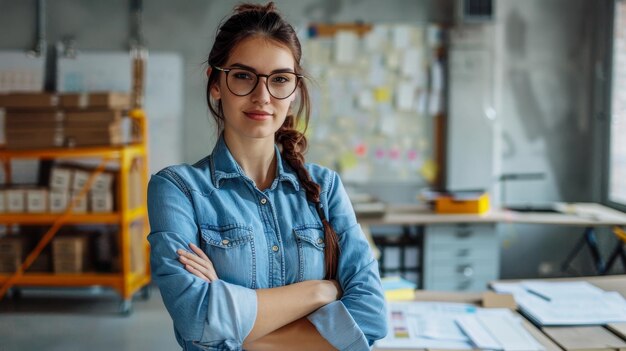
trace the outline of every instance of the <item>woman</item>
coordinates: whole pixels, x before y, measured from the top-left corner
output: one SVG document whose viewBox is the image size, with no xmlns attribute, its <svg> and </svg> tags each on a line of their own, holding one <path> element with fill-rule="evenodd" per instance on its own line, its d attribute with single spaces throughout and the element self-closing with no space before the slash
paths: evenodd
<svg viewBox="0 0 626 351">
<path fill-rule="evenodd" d="M 153 277 L 160 288 L 165 305 L 173 319 L 176 338 L 184 350 L 217 350 L 312 349 L 366 350 L 387 332 L 385 308 L 377 264 L 358 225 L 352 208 L 338 175 L 331 170 L 304 162 L 303 153 L 308 145 L 305 136 L 295 128 L 301 115 L 306 126 L 309 115 L 309 97 L 300 65 L 301 47 L 293 28 L 276 12 L 273 2 L 266 5 L 240 5 L 219 30 L 208 60 L 207 102 L 221 132 L 213 153 L 194 165 L 170 166 L 150 178 L 148 203 L 151 231 L 149 236 Z M 297 96 L 299 105 L 295 116 L 291 110 Z"/>
</svg>

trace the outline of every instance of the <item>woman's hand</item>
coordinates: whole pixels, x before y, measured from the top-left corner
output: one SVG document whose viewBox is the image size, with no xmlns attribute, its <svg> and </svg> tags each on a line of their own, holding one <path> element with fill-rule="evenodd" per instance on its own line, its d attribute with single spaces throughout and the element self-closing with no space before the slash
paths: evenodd
<svg viewBox="0 0 626 351">
<path fill-rule="evenodd" d="M 201 249 L 192 243 L 190 243 L 189 246 L 193 253 L 182 249 L 178 249 L 179 260 L 189 272 L 206 281 L 211 282 L 218 279 L 215 269 L 211 261 Z"/>
</svg>

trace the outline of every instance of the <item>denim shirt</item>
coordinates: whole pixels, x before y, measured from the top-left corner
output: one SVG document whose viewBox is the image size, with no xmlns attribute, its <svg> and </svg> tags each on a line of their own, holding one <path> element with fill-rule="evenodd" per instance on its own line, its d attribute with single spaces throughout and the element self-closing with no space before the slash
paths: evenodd
<svg viewBox="0 0 626 351">
<path fill-rule="evenodd" d="M 324 278 L 324 229 L 314 206 L 308 201 L 295 173 L 282 158 L 276 146 L 277 174 L 270 188 L 260 191 L 244 173 L 220 137 L 211 155 L 192 165 L 170 166 L 153 175 L 149 183 L 148 206 L 151 231 L 148 237 L 151 247 L 152 277 L 160 289 L 164 303 L 173 320 L 176 339 L 184 350 L 240 350 L 256 319 L 257 305 L 256 289 L 277 287 L 304 281 Z M 307 317 L 323 337 L 339 350 L 368 350 L 375 340 L 383 338 L 387 332 L 385 305 L 376 261 L 358 224 L 351 204 L 338 175 L 330 170 L 317 165 L 306 164 L 312 178 L 321 188 L 321 201 L 326 215 L 339 238 L 340 253 L 337 279 L 343 291 L 342 298 L 315 311 Z M 177 249 L 189 249 L 189 242 L 198 245 L 212 261 L 219 279 L 209 283 L 188 272 L 178 260 Z"/>
</svg>

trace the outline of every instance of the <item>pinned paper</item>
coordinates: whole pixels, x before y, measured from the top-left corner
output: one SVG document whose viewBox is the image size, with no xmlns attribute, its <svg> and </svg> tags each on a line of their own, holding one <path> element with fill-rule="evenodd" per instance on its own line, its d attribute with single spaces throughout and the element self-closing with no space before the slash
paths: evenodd
<svg viewBox="0 0 626 351">
<path fill-rule="evenodd" d="M 362 109 L 366 110 L 370 109 L 374 107 L 374 97 L 371 90 L 367 89 L 366 89 L 359 91 L 358 100 L 358 106 Z"/>
<path fill-rule="evenodd" d="M 381 133 L 381 134 L 389 136 L 394 136 L 396 132 L 397 121 L 397 117 L 395 114 L 391 113 L 386 115 L 381 115 L 379 121 L 379 129 Z"/>
<path fill-rule="evenodd" d="M 439 91 L 443 90 L 444 84 L 443 67 L 441 63 L 442 62 L 434 62 L 431 67 L 432 91 Z"/>
<path fill-rule="evenodd" d="M 417 104 L 417 112 L 422 115 L 425 115 L 427 111 L 428 94 L 426 92 L 422 91 L 419 95 L 418 101 Z"/>
<path fill-rule="evenodd" d="M 355 154 L 360 157 L 362 157 L 366 155 L 367 153 L 367 145 L 363 143 L 359 143 L 355 148 Z"/>
<path fill-rule="evenodd" d="M 379 87 L 374 90 L 374 94 L 376 102 L 381 103 L 385 103 L 390 101 L 391 97 L 391 93 L 389 88 L 385 87 Z"/>
<path fill-rule="evenodd" d="M 392 29 L 393 42 L 394 48 L 399 49 L 404 49 L 408 47 L 410 43 L 410 27 L 403 25 L 395 26 Z"/>
<path fill-rule="evenodd" d="M 441 99 L 440 92 L 431 92 L 429 97 L 428 106 L 429 114 L 430 116 L 434 116 L 438 115 L 441 111 Z"/>
<path fill-rule="evenodd" d="M 344 152 L 339 159 L 339 165 L 342 172 L 346 170 L 348 170 L 357 166 L 358 162 L 358 160 L 354 152 Z"/>
<path fill-rule="evenodd" d="M 400 63 L 400 56 L 398 52 L 396 51 L 391 51 L 387 53 L 387 54 L 385 62 L 388 69 L 394 70 L 398 68 Z"/>
<path fill-rule="evenodd" d="M 398 110 L 403 111 L 411 111 L 414 103 L 415 89 L 414 85 L 408 82 L 402 82 L 398 84 L 397 91 L 395 97 L 396 106 Z"/>
<path fill-rule="evenodd" d="M 353 63 L 355 59 L 358 46 L 358 37 L 356 33 L 352 31 L 340 31 L 342 30 L 336 32 L 335 39 L 335 61 L 340 64 L 348 64 Z"/>
<path fill-rule="evenodd" d="M 418 78 L 419 74 L 423 68 L 422 54 L 421 50 L 416 49 L 412 48 L 405 51 L 402 59 L 401 70 L 402 74 L 407 77 Z"/>
<path fill-rule="evenodd" d="M 373 54 L 370 59 L 369 78 L 369 86 L 379 86 L 385 84 L 385 75 L 384 60 L 382 55 L 378 54 Z"/>
<path fill-rule="evenodd" d="M 384 160 L 386 154 L 384 149 L 382 148 L 377 148 L 375 152 L 374 151 L 375 160 L 380 161 Z"/>
<path fill-rule="evenodd" d="M 400 157 L 401 153 L 399 149 L 395 147 L 394 147 L 389 150 L 389 158 L 392 160 L 398 160 Z"/>
<path fill-rule="evenodd" d="M 421 170 L 420 168 L 420 173 L 424 179 L 430 183 L 433 183 L 436 177 L 437 173 L 437 166 L 435 162 L 431 160 L 426 160 L 423 164 Z"/>
</svg>

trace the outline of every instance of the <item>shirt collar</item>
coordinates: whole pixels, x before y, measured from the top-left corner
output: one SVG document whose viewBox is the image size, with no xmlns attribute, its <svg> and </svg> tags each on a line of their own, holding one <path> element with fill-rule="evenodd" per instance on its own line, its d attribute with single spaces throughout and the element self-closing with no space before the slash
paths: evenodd
<svg viewBox="0 0 626 351">
<path fill-rule="evenodd" d="M 211 170 L 213 183 L 218 190 L 221 184 L 224 179 L 241 178 L 249 179 L 233 157 L 225 142 L 223 134 L 221 134 L 213 150 L 210 158 L 211 162 Z M 276 177 L 270 189 L 274 189 L 278 181 L 286 181 L 292 184 L 297 192 L 300 188 L 297 176 L 293 170 L 283 159 L 279 149 L 277 145 L 274 145 L 277 164 Z"/>
</svg>

